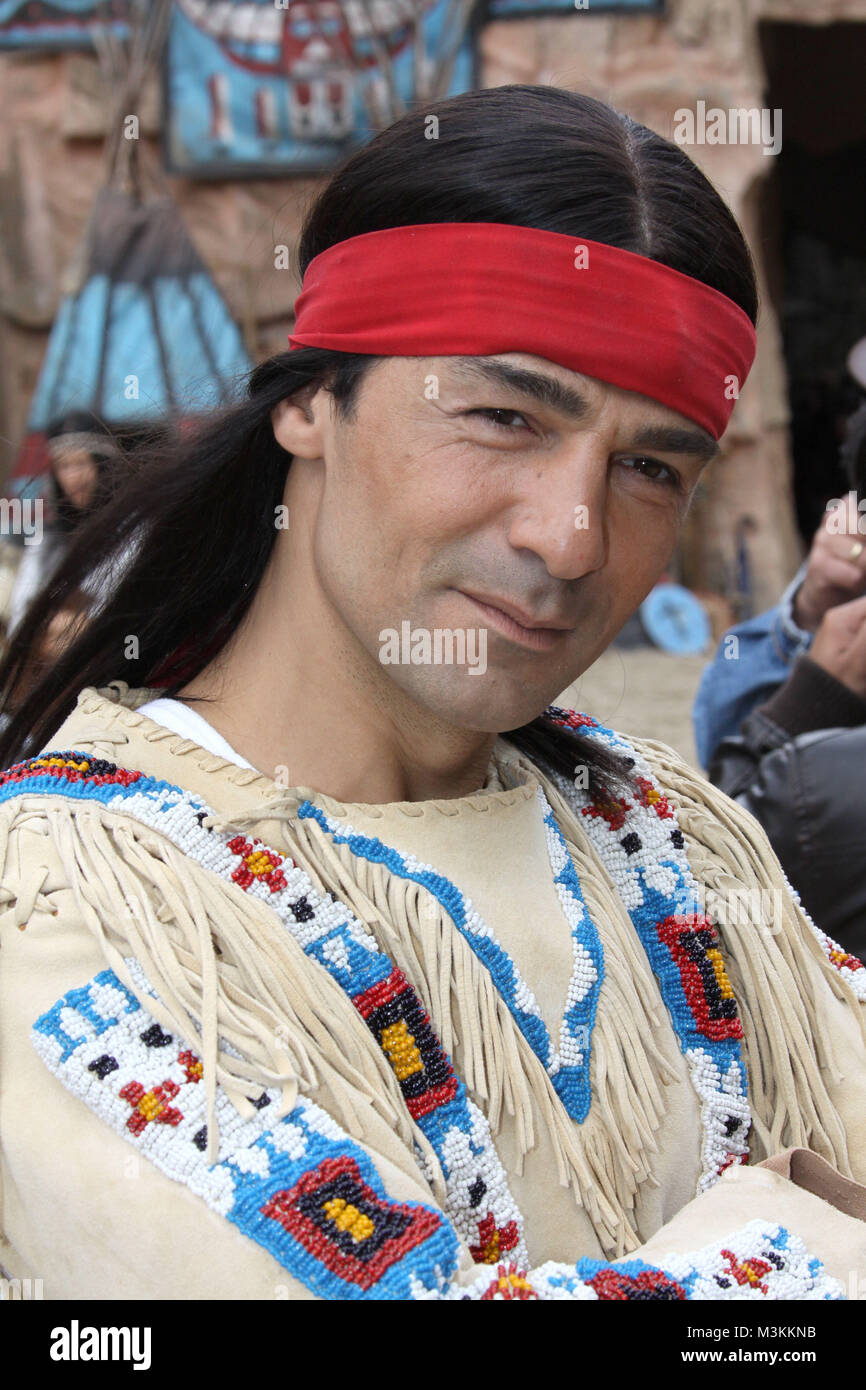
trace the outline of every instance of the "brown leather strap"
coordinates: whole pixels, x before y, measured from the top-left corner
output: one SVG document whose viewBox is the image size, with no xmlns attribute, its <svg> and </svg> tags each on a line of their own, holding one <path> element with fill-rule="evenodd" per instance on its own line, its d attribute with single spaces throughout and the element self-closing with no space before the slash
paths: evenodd
<svg viewBox="0 0 866 1390">
<path fill-rule="evenodd" d="M 804 1148 L 791 1148 L 756 1165 L 770 1169 L 824 1200 L 843 1213 L 866 1222 L 866 1186 L 844 1177 L 827 1161 L 815 1153 Z"/>
</svg>

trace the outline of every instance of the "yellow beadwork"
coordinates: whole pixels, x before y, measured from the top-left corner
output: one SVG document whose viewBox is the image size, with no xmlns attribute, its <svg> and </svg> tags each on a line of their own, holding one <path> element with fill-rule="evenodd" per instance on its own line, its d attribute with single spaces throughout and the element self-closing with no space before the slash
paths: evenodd
<svg viewBox="0 0 866 1390">
<path fill-rule="evenodd" d="M 136 1109 L 149 1121 L 154 1120 L 165 1108 L 165 1102 L 156 1095 L 154 1091 L 149 1091 L 139 1099 Z"/>
<path fill-rule="evenodd" d="M 401 1021 L 384 1029 L 381 1035 L 381 1046 L 386 1053 L 397 1077 L 401 1081 L 423 1070 L 423 1060 L 414 1038 L 409 1032 L 405 1021 Z"/>
<path fill-rule="evenodd" d="M 718 948 L 710 948 L 707 952 L 707 956 L 713 967 L 722 998 L 727 999 L 734 997 L 733 990 L 726 972 L 722 956 Z"/>
<path fill-rule="evenodd" d="M 348 1231 L 356 1242 L 363 1241 L 373 1234 L 375 1228 L 373 1222 L 353 1205 L 340 1198 L 333 1198 L 326 1202 L 322 1208 L 327 1215 L 341 1231 Z"/>
<path fill-rule="evenodd" d="M 88 767 L 88 761 L 73 761 L 69 759 L 61 757 L 50 757 L 46 758 L 33 760 L 32 767 L 63 767 L 70 768 L 81 771 L 85 771 Z"/>
<path fill-rule="evenodd" d="M 255 850 L 244 858 L 244 862 L 246 866 L 254 875 L 259 876 L 265 875 L 273 870 L 274 864 L 271 856 L 265 851 L 259 850 Z"/>
</svg>

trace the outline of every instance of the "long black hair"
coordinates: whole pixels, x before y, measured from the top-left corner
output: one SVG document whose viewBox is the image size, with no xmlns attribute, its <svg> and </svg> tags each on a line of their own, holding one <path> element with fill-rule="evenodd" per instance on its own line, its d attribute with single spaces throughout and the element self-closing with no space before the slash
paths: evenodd
<svg viewBox="0 0 866 1390">
<path fill-rule="evenodd" d="M 281 503 L 291 457 L 275 441 L 269 416 L 279 402 L 311 387 L 328 386 L 340 414 L 349 419 L 365 372 L 377 358 L 306 348 L 277 355 L 257 367 L 249 377 L 246 399 L 215 414 L 164 446 L 129 458 L 113 496 L 77 537 L 65 562 L 20 625 L 0 669 L 0 696 L 11 717 L 0 737 L 0 766 L 40 751 L 75 704 L 79 690 L 119 679 L 174 695 L 209 663 L 240 625 L 260 584 L 275 539 L 274 510 Z M 316 199 L 305 220 L 297 254 L 300 274 L 319 251 L 355 235 L 399 225 L 440 221 L 487 221 L 530 226 L 610 244 L 664 263 L 729 296 L 755 321 L 758 303 L 753 266 L 744 238 L 726 204 L 682 149 L 593 98 L 547 86 L 506 85 L 437 102 L 438 138 L 430 139 L 426 112 L 410 112 L 345 160 Z M 38 632 L 92 568 L 136 541 L 138 551 L 117 589 L 18 710 L 13 706 L 17 679 Z M 579 762 L 588 768 L 589 786 L 614 790 L 627 781 L 628 767 L 607 749 L 541 717 L 504 734 L 528 755 L 551 765 L 571 779 Z"/>
</svg>

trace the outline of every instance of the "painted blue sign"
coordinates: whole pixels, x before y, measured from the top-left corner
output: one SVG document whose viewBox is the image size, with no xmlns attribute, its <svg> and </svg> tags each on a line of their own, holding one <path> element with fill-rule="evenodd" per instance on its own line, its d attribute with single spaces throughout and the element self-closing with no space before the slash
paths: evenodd
<svg viewBox="0 0 866 1390">
<path fill-rule="evenodd" d="M 111 26 L 117 37 L 127 37 L 126 19 L 129 11 L 129 0 L 0 0 L 0 49 L 53 49 L 91 47 L 93 26 Z"/>
<path fill-rule="evenodd" d="M 488 0 L 486 16 L 488 20 L 524 17 L 538 17 L 578 13 L 641 12 L 659 12 L 663 6 L 663 0 Z"/>
<path fill-rule="evenodd" d="M 461 37 L 448 30 L 449 0 L 415 0 L 410 9 L 404 0 L 245 0 L 176 0 L 169 32 L 166 62 L 165 160 L 170 172 L 203 177 L 325 172 L 374 133 L 365 96 L 374 100 L 386 91 L 380 51 L 388 51 L 396 91 L 408 106 L 413 100 L 418 64 L 428 71 L 456 48 L 446 95 L 454 95 L 477 86 L 473 30 Z M 422 52 L 415 55 L 415 18 Z"/>
</svg>

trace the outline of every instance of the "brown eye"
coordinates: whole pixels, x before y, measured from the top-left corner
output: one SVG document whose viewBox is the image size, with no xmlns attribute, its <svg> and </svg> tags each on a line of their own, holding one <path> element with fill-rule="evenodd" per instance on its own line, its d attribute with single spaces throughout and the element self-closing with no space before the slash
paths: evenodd
<svg viewBox="0 0 866 1390">
<path fill-rule="evenodd" d="M 648 456 L 626 456 L 618 460 L 652 482 L 676 488 L 681 490 L 682 486 L 681 479 L 674 469 L 670 466 Z"/>
<path fill-rule="evenodd" d="M 529 425 L 525 417 L 519 412 L 502 408 L 477 408 L 466 413 L 481 417 L 498 428 L 508 431 L 515 432 L 516 427 L 512 424 L 507 423 L 507 419 L 522 421 L 522 426 L 528 429 Z"/>
</svg>

